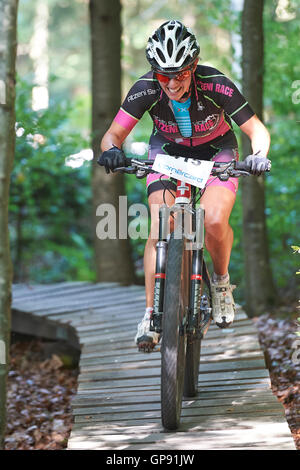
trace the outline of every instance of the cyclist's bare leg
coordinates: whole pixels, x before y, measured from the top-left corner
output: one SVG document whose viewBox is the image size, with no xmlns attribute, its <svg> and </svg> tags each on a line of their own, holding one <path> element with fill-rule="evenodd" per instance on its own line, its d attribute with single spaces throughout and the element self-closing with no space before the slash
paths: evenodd
<svg viewBox="0 0 300 470">
<path fill-rule="evenodd" d="M 151 227 L 149 237 L 146 243 L 144 254 L 145 289 L 146 291 L 146 307 L 153 307 L 153 301 L 155 278 L 156 254 L 156 244 L 158 239 L 159 221 L 159 207 L 164 203 L 163 196 L 164 190 L 159 190 L 150 194 L 148 200 L 151 216 Z M 172 206 L 174 203 L 174 196 L 171 195 L 169 191 L 165 191 L 165 201 L 168 206 Z M 173 231 L 173 220 L 171 217 L 170 222 L 170 230 Z"/>
<path fill-rule="evenodd" d="M 233 232 L 231 227 L 229 224 L 229 219 L 236 197 L 236 195 L 231 191 L 221 186 L 208 186 L 206 189 L 204 194 L 201 199 L 201 203 L 204 207 L 205 211 L 205 245 L 211 256 L 215 273 L 219 275 L 223 275 L 227 273 L 228 269 L 233 241 Z"/>
<path fill-rule="evenodd" d="M 233 241 L 233 231 L 229 224 L 229 219 L 235 200 L 235 193 L 227 188 L 220 186 L 212 186 L 207 188 L 201 199 L 201 202 L 205 209 L 205 241 L 206 247 L 210 254 L 213 262 L 214 270 L 214 274 L 212 280 L 212 296 L 213 318 L 217 326 L 221 328 L 227 328 L 234 321 L 235 307 L 228 271 L 230 257 Z"/>
</svg>

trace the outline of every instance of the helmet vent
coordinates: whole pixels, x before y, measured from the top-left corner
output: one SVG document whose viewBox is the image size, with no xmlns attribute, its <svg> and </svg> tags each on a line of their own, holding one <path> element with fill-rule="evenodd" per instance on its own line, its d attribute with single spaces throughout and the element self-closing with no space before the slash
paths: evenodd
<svg viewBox="0 0 300 470">
<path fill-rule="evenodd" d="M 158 55 L 160 59 L 163 63 L 166 63 L 166 59 L 165 59 L 164 55 L 161 50 L 157 48 L 156 51 L 156 52 Z"/>
<path fill-rule="evenodd" d="M 178 28 L 175 33 L 175 38 L 177 41 L 181 33 L 181 30 Z"/>
<path fill-rule="evenodd" d="M 173 46 L 173 41 L 170 39 L 169 38 L 167 45 L 167 47 L 168 53 L 170 57 L 172 56 L 174 47 Z"/>
<path fill-rule="evenodd" d="M 176 56 L 176 63 L 178 60 L 179 62 L 182 57 L 185 50 L 185 47 L 181 47 Z"/>
</svg>

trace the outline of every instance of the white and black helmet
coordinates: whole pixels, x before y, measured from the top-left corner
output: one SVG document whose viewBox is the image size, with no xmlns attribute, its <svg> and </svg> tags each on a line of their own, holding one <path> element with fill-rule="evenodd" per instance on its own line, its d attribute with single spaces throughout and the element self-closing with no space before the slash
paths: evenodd
<svg viewBox="0 0 300 470">
<path fill-rule="evenodd" d="M 200 48 L 194 34 L 180 22 L 176 20 L 172 20 L 162 24 L 149 38 L 146 49 L 146 56 L 153 69 L 169 72 L 176 72 L 192 63 L 199 54 Z"/>
</svg>

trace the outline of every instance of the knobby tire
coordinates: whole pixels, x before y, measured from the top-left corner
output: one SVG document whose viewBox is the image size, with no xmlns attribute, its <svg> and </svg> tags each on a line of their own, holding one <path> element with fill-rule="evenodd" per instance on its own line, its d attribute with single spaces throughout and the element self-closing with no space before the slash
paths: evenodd
<svg viewBox="0 0 300 470">
<path fill-rule="evenodd" d="M 186 333 L 185 329 L 186 325 L 189 302 L 189 277 L 191 265 L 191 251 L 185 249 L 185 239 L 175 239 L 173 233 L 169 243 L 166 268 L 166 278 L 164 302 L 163 325 L 163 329 L 161 355 L 161 391 L 162 423 L 164 428 L 168 430 L 174 430 L 178 428 L 180 421 L 184 381 L 184 376 L 186 352 Z"/>
</svg>

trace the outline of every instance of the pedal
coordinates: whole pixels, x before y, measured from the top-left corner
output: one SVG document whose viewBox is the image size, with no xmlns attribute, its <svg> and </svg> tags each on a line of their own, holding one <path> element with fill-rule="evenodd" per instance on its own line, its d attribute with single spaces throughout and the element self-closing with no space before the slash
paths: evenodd
<svg viewBox="0 0 300 470">
<path fill-rule="evenodd" d="M 157 344 L 152 341 L 147 341 L 146 339 L 138 343 L 138 349 L 140 352 L 149 353 L 153 351 L 156 345 Z"/>
</svg>

